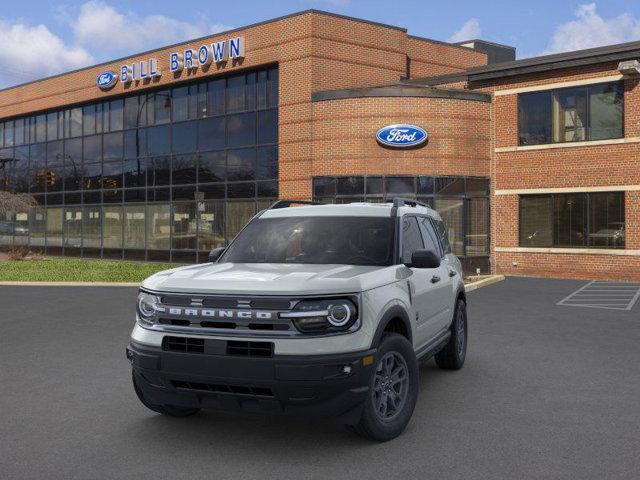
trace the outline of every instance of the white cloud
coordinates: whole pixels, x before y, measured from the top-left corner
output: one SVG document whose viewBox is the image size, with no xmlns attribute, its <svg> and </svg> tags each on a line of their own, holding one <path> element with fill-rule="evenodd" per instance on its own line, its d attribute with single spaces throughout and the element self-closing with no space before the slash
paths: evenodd
<svg viewBox="0 0 640 480">
<path fill-rule="evenodd" d="M 557 26 L 551 39 L 546 49 L 542 54 L 547 54 L 584 49 L 594 47 L 631 41 L 640 39 L 640 20 L 628 13 L 623 14 L 607 19 L 602 18 L 597 12 L 596 2 L 579 6 L 575 13 L 576 19 Z"/>
<path fill-rule="evenodd" d="M 481 30 L 479 20 L 475 18 L 472 18 L 465 22 L 460 29 L 459 29 L 447 40 L 452 43 L 453 43 L 480 38 L 481 34 Z"/>
<path fill-rule="evenodd" d="M 93 57 L 87 50 L 80 46 L 66 44 L 61 38 L 54 34 L 44 25 L 33 26 L 22 23 L 12 23 L 0 20 L 0 75 L 0 87 L 23 82 L 78 68 L 90 64 L 94 61 Z"/>
<path fill-rule="evenodd" d="M 160 15 L 140 16 L 133 12 L 122 12 L 100 0 L 92 0 L 82 5 L 77 18 L 68 19 L 77 42 L 99 53 L 107 53 L 116 52 L 120 53 L 140 51 L 207 35 L 231 28 L 221 24 L 212 24 L 203 19 L 193 22 L 187 22 Z"/>
</svg>

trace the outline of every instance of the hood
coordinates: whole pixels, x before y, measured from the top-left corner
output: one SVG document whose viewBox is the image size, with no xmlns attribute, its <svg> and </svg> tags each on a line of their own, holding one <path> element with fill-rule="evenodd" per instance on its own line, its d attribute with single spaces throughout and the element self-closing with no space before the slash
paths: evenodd
<svg viewBox="0 0 640 480">
<path fill-rule="evenodd" d="M 142 287 L 150 290 L 181 293 L 271 295 L 307 295 L 345 293 L 357 293 L 391 283 L 395 281 L 397 266 L 382 267 L 376 266 L 328 265 L 304 264 L 245 264 L 223 263 L 221 264 L 207 264 L 188 266 L 160 272 L 148 278 L 142 283 Z"/>
</svg>

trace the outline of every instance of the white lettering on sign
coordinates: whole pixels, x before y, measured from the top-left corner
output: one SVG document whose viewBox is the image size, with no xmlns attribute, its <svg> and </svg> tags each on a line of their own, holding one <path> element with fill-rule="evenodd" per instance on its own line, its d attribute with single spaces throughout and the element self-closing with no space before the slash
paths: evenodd
<svg viewBox="0 0 640 480">
<path fill-rule="evenodd" d="M 398 142 L 411 142 L 416 140 L 417 133 L 415 131 L 409 135 L 409 129 L 400 129 L 398 128 L 390 130 L 387 137 L 387 141 L 394 142 L 394 141 Z"/>
</svg>

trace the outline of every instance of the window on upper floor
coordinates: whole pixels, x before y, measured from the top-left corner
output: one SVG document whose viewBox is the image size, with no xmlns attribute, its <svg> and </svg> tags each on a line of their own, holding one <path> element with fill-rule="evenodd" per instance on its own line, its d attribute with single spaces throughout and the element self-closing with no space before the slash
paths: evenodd
<svg viewBox="0 0 640 480">
<path fill-rule="evenodd" d="M 624 103 L 623 82 L 608 83 L 519 94 L 518 99 L 518 142 L 520 146 L 621 138 L 624 134 L 624 123 L 623 119 Z"/>
</svg>

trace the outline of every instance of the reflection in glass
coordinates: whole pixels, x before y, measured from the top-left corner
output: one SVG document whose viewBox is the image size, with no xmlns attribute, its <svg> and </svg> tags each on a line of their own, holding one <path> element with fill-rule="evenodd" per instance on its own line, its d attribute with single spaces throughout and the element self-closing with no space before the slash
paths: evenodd
<svg viewBox="0 0 640 480">
<path fill-rule="evenodd" d="M 145 248 L 145 205 L 126 205 L 124 208 L 124 248 L 141 249 Z"/>
<path fill-rule="evenodd" d="M 100 206 L 94 206 L 90 207 L 84 207 L 82 217 L 83 225 L 83 248 L 101 248 L 102 227 L 101 210 Z"/>
<path fill-rule="evenodd" d="M 147 249 L 168 250 L 170 246 L 169 242 L 170 238 L 170 209 L 169 204 L 155 204 L 146 206 L 146 215 L 147 221 L 146 225 L 147 237 Z"/>
<path fill-rule="evenodd" d="M 192 202 L 187 203 L 175 203 L 173 207 L 173 237 L 172 246 L 174 249 L 191 250 L 195 250 L 196 246 L 196 220 L 195 215 L 196 205 Z"/>
<path fill-rule="evenodd" d="M 103 247 L 113 249 L 122 249 L 122 230 L 123 226 L 122 219 L 122 207 L 118 206 L 108 206 L 103 208 L 104 223 L 103 224 Z"/>
</svg>

